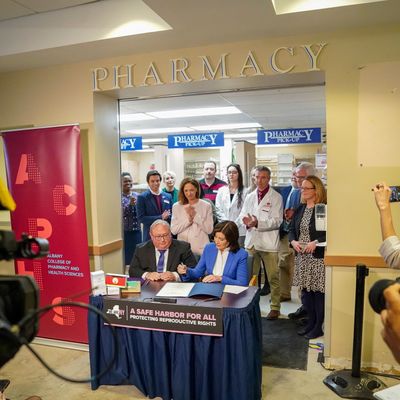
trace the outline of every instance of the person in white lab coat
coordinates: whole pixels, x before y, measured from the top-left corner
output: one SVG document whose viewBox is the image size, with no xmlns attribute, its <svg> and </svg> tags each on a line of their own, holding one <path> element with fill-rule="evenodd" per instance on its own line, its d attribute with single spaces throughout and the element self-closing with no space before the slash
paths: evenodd
<svg viewBox="0 0 400 400">
<path fill-rule="evenodd" d="M 178 197 L 179 201 L 173 205 L 172 211 L 171 228 L 171 232 L 176 235 L 178 240 L 182 240 L 190 243 L 193 253 L 201 255 L 206 244 L 209 244 L 209 235 L 213 230 L 213 222 L 212 207 L 210 203 L 204 200 L 200 199 L 200 185 L 194 178 L 184 178 L 181 183 Z"/>
<path fill-rule="evenodd" d="M 283 220 L 283 207 L 282 196 L 269 185 L 271 173 L 268 167 L 264 166 L 257 166 L 255 177 L 257 187 L 254 191 L 247 195 L 240 215 L 240 219 L 247 229 L 245 241 L 245 247 L 253 257 L 253 268 L 259 264 L 259 260 L 262 260 L 266 268 L 271 291 L 271 310 L 266 319 L 274 320 L 278 319 L 280 314 L 280 280 L 278 264 L 279 236 L 279 228 Z M 256 274 L 259 271 L 252 271 Z"/>
<path fill-rule="evenodd" d="M 239 216 L 244 203 L 244 201 L 248 192 L 248 188 L 245 188 L 243 184 L 243 174 L 240 165 L 232 163 L 227 168 L 228 185 L 219 188 L 216 198 L 216 205 L 218 222 L 227 221 L 231 221 L 235 222 L 239 229 L 239 243 L 241 247 L 243 247 L 246 234 L 246 228 L 240 221 Z"/>
</svg>

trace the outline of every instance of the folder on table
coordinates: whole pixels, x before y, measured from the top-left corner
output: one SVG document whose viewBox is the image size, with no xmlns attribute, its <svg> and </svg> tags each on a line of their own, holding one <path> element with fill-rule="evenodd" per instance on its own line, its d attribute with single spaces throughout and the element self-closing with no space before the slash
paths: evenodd
<svg viewBox="0 0 400 400">
<path fill-rule="evenodd" d="M 219 283 L 195 283 L 194 287 L 191 290 L 188 296 L 188 297 L 203 296 L 211 297 L 220 299 L 223 295 L 224 285 Z"/>
</svg>

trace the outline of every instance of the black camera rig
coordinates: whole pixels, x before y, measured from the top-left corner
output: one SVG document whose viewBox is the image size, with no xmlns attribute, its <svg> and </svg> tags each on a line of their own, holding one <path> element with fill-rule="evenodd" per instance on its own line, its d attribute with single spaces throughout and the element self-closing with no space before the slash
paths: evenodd
<svg viewBox="0 0 400 400">
<path fill-rule="evenodd" d="M 38 330 L 38 317 L 34 314 L 39 306 L 39 291 L 35 282 L 30 276 L 24 275 L 8 276 L 0 275 L 0 367 L 2 366 L 16 354 L 23 343 L 31 342 L 36 335 Z M 22 258 L 28 259 L 39 258 L 46 256 L 49 250 L 49 244 L 47 240 L 42 238 L 33 238 L 23 233 L 21 240 L 16 240 L 14 232 L 10 231 L 0 231 L 0 260 L 8 260 Z M 34 315 L 32 318 L 28 317 Z"/>
</svg>

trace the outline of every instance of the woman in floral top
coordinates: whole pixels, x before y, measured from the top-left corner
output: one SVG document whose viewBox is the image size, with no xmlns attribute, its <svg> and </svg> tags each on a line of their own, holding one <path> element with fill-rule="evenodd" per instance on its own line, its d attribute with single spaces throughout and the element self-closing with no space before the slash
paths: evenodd
<svg viewBox="0 0 400 400">
<path fill-rule="evenodd" d="M 131 191 L 132 185 L 132 176 L 128 173 L 125 172 L 121 174 L 122 190 L 122 195 L 121 199 L 122 205 L 122 210 L 124 233 L 124 264 L 129 265 L 132 259 L 137 244 L 142 243 L 142 238 L 140 226 L 137 219 L 136 202 L 138 193 Z"/>
</svg>

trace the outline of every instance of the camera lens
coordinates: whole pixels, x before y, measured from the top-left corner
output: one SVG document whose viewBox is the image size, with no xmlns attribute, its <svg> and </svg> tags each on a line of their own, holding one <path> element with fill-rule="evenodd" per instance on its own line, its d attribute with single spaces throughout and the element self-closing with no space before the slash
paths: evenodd
<svg viewBox="0 0 400 400">
<path fill-rule="evenodd" d="M 386 279 L 382 279 L 374 283 L 369 292 L 369 301 L 372 308 L 376 313 L 379 313 L 386 308 L 386 302 L 383 293 L 385 289 L 397 281 Z"/>
<path fill-rule="evenodd" d="M 16 258 L 26 258 L 30 259 L 43 257 L 48 254 L 49 247 L 48 240 L 41 238 L 33 238 L 23 234 L 21 239 L 18 243 L 18 249 L 16 253 Z"/>
</svg>

